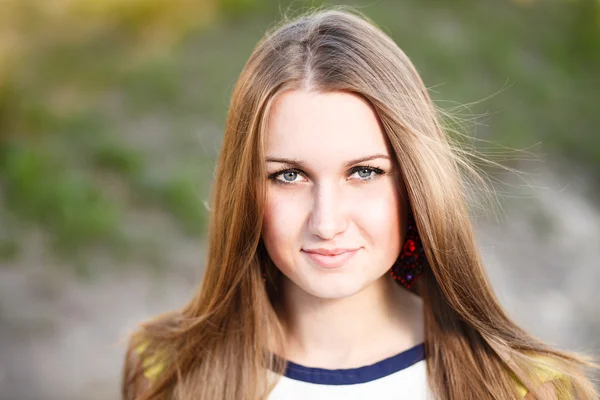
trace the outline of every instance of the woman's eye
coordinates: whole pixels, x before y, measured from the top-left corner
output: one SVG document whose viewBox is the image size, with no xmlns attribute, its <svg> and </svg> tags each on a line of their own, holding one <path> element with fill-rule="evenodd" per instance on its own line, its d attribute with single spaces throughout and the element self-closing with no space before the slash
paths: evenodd
<svg viewBox="0 0 600 400">
<path fill-rule="evenodd" d="M 357 172 L 359 177 L 368 179 L 372 176 L 370 175 L 376 171 L 366 168 L 363 168 L 359 170 L 355 172 Z"/>
<path fill-rule="evenodd" d="M 353 167 L 352 173 L 353 171 L 353 175 L 357 174 L 359 178 L 359 180 L 371 180 L 376 178 L 380 175 L 384 175 L 384 171 L 378 168 L 374 167 L 359 166 L 354 168 Z"/>
<path fill-rule="evenodd" d="M 286 183 L 291 183 L 295 181 L 295 179 L 298 175 L 298 173 L 294 171 L 285 171 L 287 172 L 282 172 L 280 175 Z"/>
<path fill-rule="evenodd" d="M 288 169 L 269 174 L 268 178 L 279 184 L 293 184 L 297 182 L 297 178 L 300 174 L 300 172 L 292 169 Z"/>
</svg>

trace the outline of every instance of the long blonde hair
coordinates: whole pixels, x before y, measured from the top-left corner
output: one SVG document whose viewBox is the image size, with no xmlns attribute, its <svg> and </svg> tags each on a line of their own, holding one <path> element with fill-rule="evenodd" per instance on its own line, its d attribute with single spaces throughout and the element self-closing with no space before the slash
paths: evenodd
<svg viewBox="0 0 600 400">
<path fill-rule="evenodd" d="M 270 289 L 278 284 L 275 278 L 264 284 L 260 272 L 262 265 L 273 277 L 278 273 L 262 244 L 261 233 L 265 199 L 265 179 L 263 145 L 266 117 L 276 96 L 289 89 L 320 92 L 347 91 L 368 100 L 376 112 L 397 159 L 429 263 L 417 286 L 424 305 L 428 383 L 436 399 L 519 399 L 516 382 L 543 400 L 553 398 L 538 391 L 542 380 L 536 372 L 545 361 L 568 379 L 552 379 L 553 391 L 560 395 L 569 393 L 579 399 L 598 398 L 585 369 L 598 366 L 585 356 L 554 350 L 527 333 L 507 316 L 490 287 L 474 240 L 466 202 L 464 175 L 475 171 L 449 139 L 440 122 L 440 115 L 413 64 L 394 42 L 361 13 L 335 8 L 314 10 L 271 29 L 257 45 L 243 69 L 233 92 L 211 200 L 208 253 L 204 279 L 198 293 L 182 310 L 159 316 L 141 326 L 131 338 L 123 375 L 123 398 L 128 399 L 227 399 L 232 400 L 265 398 L 274 384 L 268 370 L 282 375 L 286 362 L 271 356 L 270 349 L 282 347 L 283 332 L 274 312 Z M 150 385 L 143 373 L 151 367 L 162 371 Z"/>
</svg>

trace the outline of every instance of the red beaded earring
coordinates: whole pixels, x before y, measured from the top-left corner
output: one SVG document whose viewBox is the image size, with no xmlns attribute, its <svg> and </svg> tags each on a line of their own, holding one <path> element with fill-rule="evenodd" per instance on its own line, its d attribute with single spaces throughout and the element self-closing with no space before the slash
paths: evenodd
<svg viewBox="0 0 600 400">
<path fill-rule="evenodd" d="M 413 214 L 409 211 L 408 218 L 408 223 L 405 241 L 400 256 L 390 270 L 392 277 L 408 289 L 410 289 L 414 283 L 422 274 L 427 261 L 421 240 L 419 236 Z"/>
</svg>

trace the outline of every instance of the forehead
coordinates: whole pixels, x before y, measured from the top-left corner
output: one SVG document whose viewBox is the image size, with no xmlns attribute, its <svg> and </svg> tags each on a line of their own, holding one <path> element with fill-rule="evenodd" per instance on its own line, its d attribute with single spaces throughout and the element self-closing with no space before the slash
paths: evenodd
<svg viewBox="0 0 600 400">
<path fill-rule="evenodd" d="M 265 155 L 270 156 L 282 156 L 299 158 L 308 162 L 328 160 L 332 161 L 356 158 L 374 153 L 388 154 L 387 141 L 376 114 L 368 102 L 357 95 L 345 92 L 320 93 L 292 90 L 283 93 L 274 100 L 267 119 L 267 129 L 265 133 Z"/>
</svg>

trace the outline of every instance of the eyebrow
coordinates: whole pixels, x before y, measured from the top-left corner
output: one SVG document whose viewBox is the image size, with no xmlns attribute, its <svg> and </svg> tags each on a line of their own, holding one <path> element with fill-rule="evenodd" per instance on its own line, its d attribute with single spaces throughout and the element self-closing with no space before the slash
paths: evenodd
<svg viewBox="0 0 600 400">
<path fill-rule="evenodd" d="M 345 163 L 345 167 L 349 167 L 356 164 L 363 162 L 372 160 L 380 158 L 386 159 L 391 161 L 391 158 L 389 156 L 382 154 L 374 154 L 372 155 L 366 156 L 351 160 Z M 301 161 L 287 158 L 277 157 L 266 157 L 265 162 L 275 162 L 279 163 L 288 164 L 300 168 L 304 168 L 304 163 Z"/>
</svg>

